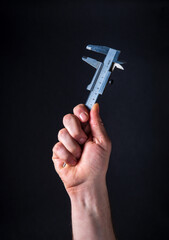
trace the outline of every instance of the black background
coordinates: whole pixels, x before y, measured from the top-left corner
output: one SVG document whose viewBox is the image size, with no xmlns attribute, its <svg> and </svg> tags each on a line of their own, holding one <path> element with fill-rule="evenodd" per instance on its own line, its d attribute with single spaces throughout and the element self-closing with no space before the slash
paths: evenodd
<svg viewBox="0 0 169 240">
<path fill-rule="evenodd" d="M 2 151 L 1 156 L 1 226 L 0 239 L 26 239 L 71 239 L 70 201 L 60 180 L 54 170 L 51 159 L 53 146 L 57 140 L 57 132 L 62 126 L 62 117 L 67 113 L 72 112 L 72 108 L 79 103 L 84 103 L 88 95 L 86 87 L 90 82 L 95 70 L 80 59 L 84 55 L 103 60 L 99 54 L 93 53 L 85 49 L 87 44 L 105 45 L 122 51 L 119 59 L 126 60 L 125 71 L 117 70 L 113 72 L 114 84 L 106 89 L 103 95 L 99 99 L 101 115 L 113 144 L 113 148 L 107 178 L 114 227 L 116 235 L 119 240 L 162 240 L 169 239 L 169 162 L 169 106 L 169 37 L 167 33 L 169 29 L 169 3 L 164 1 L 77 1 L 69 1 L 9 2 L 0 3 L 1 27 L 0 31 L 1 45 L 1 126 Z"/>
</svg>

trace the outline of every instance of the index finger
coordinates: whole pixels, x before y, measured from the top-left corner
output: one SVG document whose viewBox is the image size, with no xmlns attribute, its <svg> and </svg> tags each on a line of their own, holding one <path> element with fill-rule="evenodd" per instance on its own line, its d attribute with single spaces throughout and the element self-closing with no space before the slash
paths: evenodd
<svg viewBox="0 0 169 240">
<path fill-rule="evenodd" d="M 74 115 L 76 115 L 80 121 L 81 123 L 82 128 L 87 135 L 90 133 L 89 117 L 89 111 L 85 105 L 84 104 L 80 104 L 76 106 L 75 106 L 73 110 Z"/>
<path fill-rule="evenodd" d="M 86 123 L 89 119 L 89 111 L 85 105 L 84 104 L 80 104 L 76 106 L 75 106 L 73 110 L 74 115 L 76 115 L 82 123 Z"/>
</svg>

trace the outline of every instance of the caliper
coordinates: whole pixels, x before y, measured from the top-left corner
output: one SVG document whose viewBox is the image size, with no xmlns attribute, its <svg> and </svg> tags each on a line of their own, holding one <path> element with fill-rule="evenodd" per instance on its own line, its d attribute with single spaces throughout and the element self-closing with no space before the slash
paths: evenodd
<svg viewBox="0 0 169 240">
<path fill-rule="evenodd" d="M 103 62 L 101 62 L 89 57 L 82 57 L 82 60 L 86 62 L 96 69 L 95 73 L 91 82 L 87 87 L 87 90 L 91 91 L 90 92 L 90 93 L 87 100 L 85 104 L 90 110 L 95 103 L 99 95 L 102 95 L 105 88 L 108 82 L 110 76 L 115 67 L 120 68 L 118 69 L 124 70 L 124 68 L 120 65 L 125 63 L 117 60 L 120 53 L 120 51 L 105 46 L 91 45 L 87 45 L 86 49 L 99 53 L 107 55 L 106 56 Z"/>
</svg>

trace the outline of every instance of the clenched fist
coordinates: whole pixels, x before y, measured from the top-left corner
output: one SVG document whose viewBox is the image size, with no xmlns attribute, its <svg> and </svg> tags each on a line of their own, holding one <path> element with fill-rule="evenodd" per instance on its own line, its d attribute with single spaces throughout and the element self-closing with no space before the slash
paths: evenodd
<svg viewBox="0 0 169 240">
<path fill-rule="evenodd" d="M 107 171 L 108 165 L 111 149 L 111 143 L 109 139 L 100 117 L 99 112 L 99 105 L 97 104 L 94 105 L 90 112 L 88 110 L 83 104 L 78 104 L 73 110 L 73 114 L 68 114 L 64 116 L 63 120 L 63 124 L 65 128 L 61 129 L 58 134 L 58 141 L 53 148 L 53 154 L 52 158 L 56 170 L 63 182 L 66 189 L 69 195 L 73 191 L 78 191 L 87 187 L 89 188 L 91 184 L 95 183 L 99 184 L 100 180 L 104 179 Z"/>
</svg>

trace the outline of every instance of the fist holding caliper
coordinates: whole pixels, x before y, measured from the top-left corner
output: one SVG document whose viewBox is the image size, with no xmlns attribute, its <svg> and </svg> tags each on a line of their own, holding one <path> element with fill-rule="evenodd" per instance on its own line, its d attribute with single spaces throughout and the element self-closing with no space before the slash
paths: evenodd
<svg viewBox="0 0 169 240">
<path fill-rule="evenodd" d="M 63 121 L 64 128 L 59 131 L 58 136 L 59 141 L 54 145 L 52 158 L 56 170 L 62 180 L 71 201 L 72 217 L 73 239 L 78 240 L 88 239 L 91 240 L 99 239 L 106 240 L 114 240 L 115 238 L 111 221 L 111 216 L 108 196 L 106 182 L 106 176 L 111 150 L 111 142 L 107 134 L 99 114 L 99 107 L 98 103 L 95 104 L 99 94 L 102 94 L 106 86 L 111 73 L 115 67 L 122 69 L 121 63 L 117 59 L 120 53 L 120 51 L 105 47 L 92 45 L 88 45 L 87 49 L 102 53 L 106 55 L 105 59 L 103 63 L 91 58 L 87 58 L 83 57 L 82 59 L 97 69 L 91 82 L 87 88 L 90 92 L 91 91 L 85 105 L 81 104 L 77 105 L 73 110 L 73 114 L 68 114 L 64 116 Z"/>
</svg>

